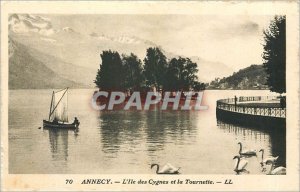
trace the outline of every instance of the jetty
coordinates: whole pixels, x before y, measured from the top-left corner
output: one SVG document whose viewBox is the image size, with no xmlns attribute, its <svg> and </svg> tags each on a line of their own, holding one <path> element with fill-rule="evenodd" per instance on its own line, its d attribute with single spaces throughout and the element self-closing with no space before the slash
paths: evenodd
<svg viewBox="0 0 300 192">
<path fill-rule="evenodd" d="M 247 97 L 243 96 L 239 97 L 225 99 L 221 99 L 217 101 L 216 109 L 216 113 L 217 119 L 234 124 L 238 124 L 242 125 L 264 127 L 262 128 L 273 127 L 279 127 L 284 128 L 286 123 L 286 109 L 285 105 L 280 104 L 280 99 L 276 96 L 249 96 Z"/>
</svg>

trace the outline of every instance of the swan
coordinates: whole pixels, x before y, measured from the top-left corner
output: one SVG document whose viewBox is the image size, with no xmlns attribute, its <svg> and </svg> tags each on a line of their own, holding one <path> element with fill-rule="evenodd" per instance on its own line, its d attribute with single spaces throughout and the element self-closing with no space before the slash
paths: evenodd
<svg viewBox="0 0 300 192">
<path fill-rule="evenodd" d="M 241 160 L 240 156 L 236 156 L 232 159 L 237 159 L 237 160 L 234 171 L 238 173 L 240 172 L 244 172 L 246 171 L 245 167 L 248 165 L 248 161 L 244 159 Z"/>
<path fill-rule="evenodd" d="M 272 162 L 278 161 L 276 160 L 280 157 L 279 156 L 273 157 L 274 156 L 268 157 L 267 156 L 264 160 L 264 149 L 260 149 L 259 152 L 262 152 L 262 158 L 261 165 L 262 167 L 265 163 L 266 164 L 267 161 L 269 160 L 270 161 L 274 161 Z"/>
<path fill-rule="evenodd" d="M 167 163 L 160 171 L 159 169 L 159 165 L 157 164 L 153 164 L 151 165 L 151 169 L 155 166 L 157 167 L 156 172 L 156 174 L 179 174 L 179 170 L 180 168 L 181 167 L 177 168 L 173 166 L 169 163 Z"/>
<path fill-rule="evenodd" d="M 242 143 L 240 142 L 237 143 L 241 146 L 240 147 L 239 153 L 240 155 L 249 156 L 256 156 L 256 150 L 246 150 L 242 151 Z"/>
<path fill-rule="evenodd" d="M 281 166 L 274 169 L 274 161 L 268 160 L 266 162 L 267 166 L 269 164 L 271 164 L 271 167 L 268 173 L 266 174 L 269 175 L 286 175 L 286 168 Z"/>
</svg>

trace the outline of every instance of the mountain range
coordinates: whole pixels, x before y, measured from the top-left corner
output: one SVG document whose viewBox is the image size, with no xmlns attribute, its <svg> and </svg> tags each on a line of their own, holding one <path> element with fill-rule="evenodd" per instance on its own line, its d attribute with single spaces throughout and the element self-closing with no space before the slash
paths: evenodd
<svg viewBox="0 0 300 192">
<path fill-rule="evenodd" d="M 9 80 L 9 89 L 42 88 L 62 88 L 68 86 L 72 88 L 90 88 L 95 86 L 93 82 L 100 64 L 101 63 L 100 54 L 104 50 L 110 49 L 118 52 L 121 54 L 135 53 L 142 61 L 146 54 L 146 49 L 150 47 L 160 47 L 168 58 L 177 57 L 180 55 L 163 50 L 162 46 L 148 40 L 143 39 L 133 35 L 111 36 L 108 34 L 104 34 L 100 31 L 92 32 L 88 34 L 82 34 L 67 26 L 61 28 L 57 28 L 52 24 L 51 19 L 42 16 L 26 14 L 12 14 L 9 18 Z M 190 59 L 197 63 L 199 71 L 198 74 L 199 80 L 203 82 L 208 82 L 217 77 L 230 75 L 233 71 L 228 65 L 220 62 L 208 61 L 198 56 L 195 56 Z"/>
</svg>

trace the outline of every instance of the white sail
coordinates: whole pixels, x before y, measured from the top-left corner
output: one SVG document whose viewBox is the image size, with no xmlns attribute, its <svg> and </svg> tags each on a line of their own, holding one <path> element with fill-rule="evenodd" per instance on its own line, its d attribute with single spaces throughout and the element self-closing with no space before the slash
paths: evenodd
<svg viewBox="0 0 300 192">
<path fill-rule="evenodd" d="M 68 117 L 67 112 L 68 108 L 68 100 L 67 89 L 65 89 L 53 93 L 52 100 L 51 110 L 50 115 L 50 119 L 52 122 L 55 118 L 58 121 L 64 122 L 68 122 Z"/>
</svg>

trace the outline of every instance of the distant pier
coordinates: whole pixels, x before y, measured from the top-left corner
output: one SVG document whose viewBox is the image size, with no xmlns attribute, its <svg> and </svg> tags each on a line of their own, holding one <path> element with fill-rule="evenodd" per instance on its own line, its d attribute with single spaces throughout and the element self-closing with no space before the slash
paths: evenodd
<svg viewBox="0 0 300 192">
<path fill-rule="evenodd" d="M 217 119 L 230 123 L 251 126 L 256 126 L 262 128 L 268 129 L 272 127 L 285 128 L 286 120 L 286 107 L 281 107 L 279 100 L 276 96 L 253 96 L 251 97 L 239 97 L 227 99 L 222 99 L 217 101 L 216 111 Z"/>
</svg>

